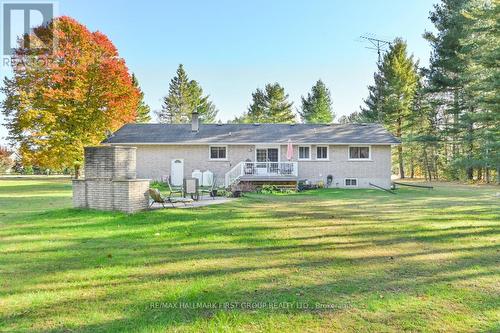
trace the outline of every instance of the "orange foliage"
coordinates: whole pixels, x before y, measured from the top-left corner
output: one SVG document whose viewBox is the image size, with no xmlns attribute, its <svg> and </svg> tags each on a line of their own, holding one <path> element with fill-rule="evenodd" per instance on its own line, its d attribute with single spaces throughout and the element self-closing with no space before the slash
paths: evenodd
<svg viewBox="0 0 500 333">
<path fill-rule="evenodd" d="M 84 146 L 99 144 L 104 138 L 107 130 L 115 130 L 124 124 L 135 120 L 140 91 L 132 85 L 132 78 L 124 60 L 120 58 L 116 48 L 107 36 L 99 32 L 92 32 L 72 18 L 64 16 L 54 19 L 48 26 L 36 28 L 34 32 L 41 40 L 54 36 L 57 41 L 57 48 L 53 51 L 49 49 L 42 53 L 38 50 L 35 55 L 30 49 L 18 48 L 16 54 L 17 65 L 13 66 L 14 77 L 6 82 L 6 86 L 3 90 L 7 97 L 4 106 L 11 139 L 18 143 L 21 156 L 26 164 L 37 165 L 50 168 L 71 167 L 75 161 L 81 160 Z"/>
</svg>

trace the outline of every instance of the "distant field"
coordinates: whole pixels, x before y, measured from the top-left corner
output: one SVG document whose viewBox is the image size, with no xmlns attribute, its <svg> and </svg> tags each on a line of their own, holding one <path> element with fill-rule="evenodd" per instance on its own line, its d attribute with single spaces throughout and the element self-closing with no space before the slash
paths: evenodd
<svg viewBox="0 0 500 333">
<path fill-rule="evenodd" d="M 193 332 L 246 331 L 277 332 L 332 331 L 343 332 L 492 332 L 500 330 L 500 188 L 492 186 L 468 186 L 440 184 L 433 190 L 405 188 L 392 195 L 378 190 L 320 190 L 288 195 L 251 195 L 229 204 L 193 209 L 164 209 L 130 215 L 71 209 L 71 185 L 67 180 L 34 179 L 30 180 L 0 180 L 0 330 L 5 332 L 38 331 Z"/>
</svg>

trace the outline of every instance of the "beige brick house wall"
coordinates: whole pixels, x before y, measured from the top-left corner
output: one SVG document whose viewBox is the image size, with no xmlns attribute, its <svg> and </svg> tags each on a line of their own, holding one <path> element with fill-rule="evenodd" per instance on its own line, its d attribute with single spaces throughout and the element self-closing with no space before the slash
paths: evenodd
<svg viewBox="0 0 500 333">
<path fill-rule="evenodd" d="M 194 169 L 202 170 L 209 170 L 213 172 L 217 179 L 218 184 L 223 184 L 225 173 L 242 161 L 248 160 L 255 161 L 255 145 L 228 145 L 227 159 L 223 161 L 209 159 L 209 145 L 136 145 L 137 149 L 137 177 L 159 180 L 170 174 L 170 167 L 172 159 L 184 159 L 184 176 L 189 177 Z M 299 179 L 308 179 L 314 182 L 322 180 L 326 182 L 327 175 L 333 175 L 333 187 L 344 187 L 345 178 L 357 178 L 359 188 L 368 188 L 370 183 L 389 188 L 391 180 L 391 145 L 377 145 L 371 146 L 371 161 L 349 161 L 348 156 L 348 145 L 328 145 L 329 157 L 328 161 L 320 161 L 316 159 L 316 146 L 311 144 L 311 161 L 298 161 Z M 286 161 L 287 145 L 280 145 L 280 161 Z M 294 161 L 297 161 L 298 153 L 298 146 L 294 145 Z"/>
<path fill-rule="evenodd" d="M 209 145 L 200 145 L 156 146 L 143 146 L 137 145 L 137 177 L 157 180 L 161 180 L 162 177 L 170 175 L 171 160 L 176 159 L 184 159 L 184 177 L 190 177 L 192 172 L 197 169 L 202 171 L 209 170 L 213 172 L 218 184 L 223 185 L 225 174 L 238 163 L 247 159 L 254 160 L 254 146 L 228 146 L 227 155 L 227 160 L 210 160 L 209 155 Z"/>
</svg>

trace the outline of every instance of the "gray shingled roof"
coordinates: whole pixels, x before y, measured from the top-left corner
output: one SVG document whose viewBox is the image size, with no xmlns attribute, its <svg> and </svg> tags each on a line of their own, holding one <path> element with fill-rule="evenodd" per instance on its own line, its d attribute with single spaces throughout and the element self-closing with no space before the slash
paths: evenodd
<svg viewBox="0 0 500 333">
<path fill-rule="evenodd" d="M 118 144 L 223 144 L 286 143 L 289 139 L 294 143 L 304 143 L 312 144 L 316 143 L 343 144 L 399 144 L 398 140 L 381 126 L 377 124 L 333 124 L 329 125 L 319 124 L 257 124 L 200 124 L 199 131 L 194 133 L 191 129 L 191 124 L 126 124 L 102 143 Z"/>
</svg>

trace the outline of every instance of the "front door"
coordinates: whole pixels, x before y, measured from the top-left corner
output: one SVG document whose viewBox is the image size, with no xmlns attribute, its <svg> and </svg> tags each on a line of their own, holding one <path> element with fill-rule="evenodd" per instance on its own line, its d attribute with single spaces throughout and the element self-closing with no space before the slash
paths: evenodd
<svg viewBox="0 0 500 333">
<path fill-rule="evenodd" d="M 183 185 L 184 173 L 184 163 L 183 159 L 175 159 L 171 161 L 171 178 L 170 180 L 172 185 L 177 186 L 181 186 Z"/>
</svg>

